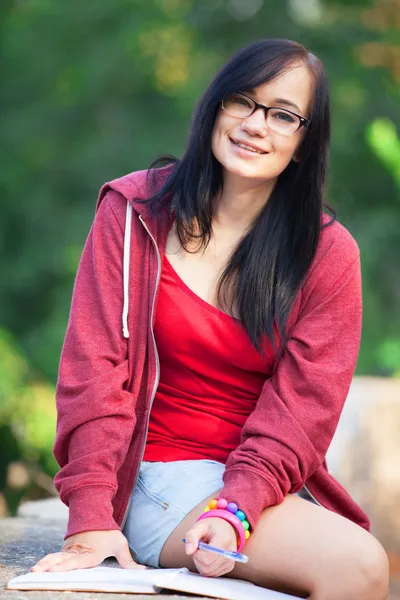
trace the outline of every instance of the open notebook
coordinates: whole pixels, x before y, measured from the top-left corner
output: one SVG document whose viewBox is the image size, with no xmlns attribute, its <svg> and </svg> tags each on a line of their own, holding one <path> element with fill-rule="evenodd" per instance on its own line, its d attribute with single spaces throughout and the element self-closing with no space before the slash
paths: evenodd
<svg viewBox="0 0 400 600">
<path fill-rule="evenodd" d="M 208 578 L 190 572 L 186 569 L 162 569 L 128 570 L 110 567 L 97 567 L 64 572 L 58 572 L 30 573 L 16 577 L 7 583 L 4 589 L 15 590 L 57 590 L 154 594 L 160 593 L 163 589 L 183 592 L 227 600 L 288 600 L 295 597 L 285 594 L 259 587 L 244 581 L 227 578 Z"/>
</svg>

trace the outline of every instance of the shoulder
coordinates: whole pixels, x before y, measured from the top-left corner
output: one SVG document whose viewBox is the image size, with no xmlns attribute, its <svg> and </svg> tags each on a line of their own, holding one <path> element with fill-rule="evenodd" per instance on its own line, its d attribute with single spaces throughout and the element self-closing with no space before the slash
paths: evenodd
<svg viewBox="0 0 400 600">
<path fill-rule="evenodd" d="M 335 220 L 330 223 L 331 219 L 330 215 L 323 214 L 323 225 L 316 253 L 301 289 L 301 302 L 303 306 L 312 299 L 316 302 L 320 302 L 329 297 L 350 277 L 360 279 L 360 252 L 357 242 L 348 230 L 342 224 Z"/>
<path fill-rule="evenodd" d="M 339 272 L 359 258 L 360 252 L 357 242 L 348 230 L 342 224 L 325 213 L 323 213 L 322 222 L 323 226 L 321 232 L 316 254 L 310 270 L 310 274 L 314 271 L 324 267 L 330 266 L 334 271 Z"/>
<path fill-rule="evenodd" d="M 153 235 L 157 237 L 163 233 L 167 223 L 167 211 L 156 216 L 152 215 L 145 200 L 158 191 L 172 170 L 170 166 L 152 170 L 135 171 L 105 183 L 100 190 L 96 206 L 95 219 L 95 228 L 100 234 L 107 235 L 112 231 L 124 234 L 129 209 L 132 208 L 131 228 L 137 233 L 143 229 L 139 217 L 143 217 L 146 222 L 152 226 Z"/>
<path fill-rule="evenodd" d="M 96 211 L 98 211 L 101 205 L 111 205 L 111 208 L 118 209 L 118 207 L 123 205 L 126 206 L 126 202 L 128 201 L 132 202 L 135 197 L 145 198 L 144 190 L 148 174 L 148 170 L 141 170 L 132 172 L 104 183 L 99 192 L 96 207 Z"/>
</svg>

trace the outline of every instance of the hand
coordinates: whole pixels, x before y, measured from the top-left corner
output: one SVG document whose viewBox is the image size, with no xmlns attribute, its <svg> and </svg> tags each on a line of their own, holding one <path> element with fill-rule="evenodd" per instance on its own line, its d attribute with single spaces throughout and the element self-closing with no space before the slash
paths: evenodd
<svg viewBox="0 0 400 600">
<path fill-rule="evenodd" d="M 234 567 L 234 561 L 225 557 L 199 549 L 198 548 L 198 541 L 202 541 L 230 551 L 237 551 L 237 533 L 233 526 L 228 522 L 221 518 L 215 517 L 210 517 L 195 523 L 191 529 L 185 534 L 186 542 L 185 550 L 187 555 L 193 555 L 193 560 L 199 573 L 205 576 L 214 577 L 218 577 L 230 572 Z"/>
<path fill-rule="evenodd" d="M 112 556 L 116 557 L 121 568 L 128 569 L 145 569 L 146 567 L 138 564 L 132 559 L 127 540 L 120 530 L 108 530 L 104 531 L 91 531 L 79 533 L 71 536 L 66 539 L 60 552 L 48 554 L 29 570 L 36 572 L 50 571 L 53 572 L 94 567 L 98 566 L 105 558 Z"/>
</svg>

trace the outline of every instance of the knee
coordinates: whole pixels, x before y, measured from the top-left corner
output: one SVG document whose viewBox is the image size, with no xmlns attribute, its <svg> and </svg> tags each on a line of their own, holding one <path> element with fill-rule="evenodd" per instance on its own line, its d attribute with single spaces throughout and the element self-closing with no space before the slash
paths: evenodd
<svg viewBox="0 0 400 600">
<path fill-rule="evenodd" d="M 373 536 L 368 536 L 362 543 L 344 547 L 338 558 L 332 561 L 331 565 L 325 572 L 326 577 L 320 577 L 312 591 L 311 598 L 317 600 L 333 600 L 339 598 L 343 600 L 387 600 L 389 577 L 389 569 L 387 555 L 380 543 Z"/>
<path fill-rule="evenodd" d="M 389 578 L 389 567 L 387 555 L 380 543 L 376 539 L 371 536 L 369 544 L 364 547 L 364 550 L 360 549 L 360 554 L 356 559 L 355 563 L 358 581 L 361 589 L 364 595 L 359 597 L 369 599 L 386 600 L 388 594 Z"/>
</svg>

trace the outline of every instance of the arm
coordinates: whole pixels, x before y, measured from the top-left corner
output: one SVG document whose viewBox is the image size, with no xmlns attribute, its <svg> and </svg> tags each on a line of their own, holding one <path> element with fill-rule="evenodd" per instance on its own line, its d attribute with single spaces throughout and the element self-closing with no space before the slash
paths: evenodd
<svg viewBox="0 0 400 600">
<path fill-rule="evenodd" d="M 323 461 L 337 426 L 355 368 L 359 349 L 361 329 L 361 281 L 358 249 L 352 240 L 351 247 L 344 257 L 333 249 L 331 256 L 312 275 L 302 291 L 305 299 L 296 323 L 291 329 L 288 344 L 272 377 L 266 381 L 256 407 L 246 422 L 242 431 L 241 443 L 231 454 L 227 462 L 221 496 L 235 501 L 246 513 L 251 526 L 255 526 L 263 509 L 281 502 L 289 492 L 297 492 L 308 478 Z"/>
<path fill-rule="evenodd" d="M 70 316 L 61 357 L 56 394 L 58 417 L 54 454 L 61 468 L 54 481 L 63 502 L 69 506 L 70 512 L 67 536 L 84 531 L 120 529 L 113 518 L 112 500 L 117 488 L 117 472 L 122 463 L 128 449 L 135 423 L 135 415 L 132 396 L 125 388 L 128 377 L 127 342 L 122 336 L 122 292 L 123 222 L 115 214 L 121 215 L 119 195 L 111 191 L 106 195 L 97 212 L 83 251 L 74 287 Z"/>
</svg>

